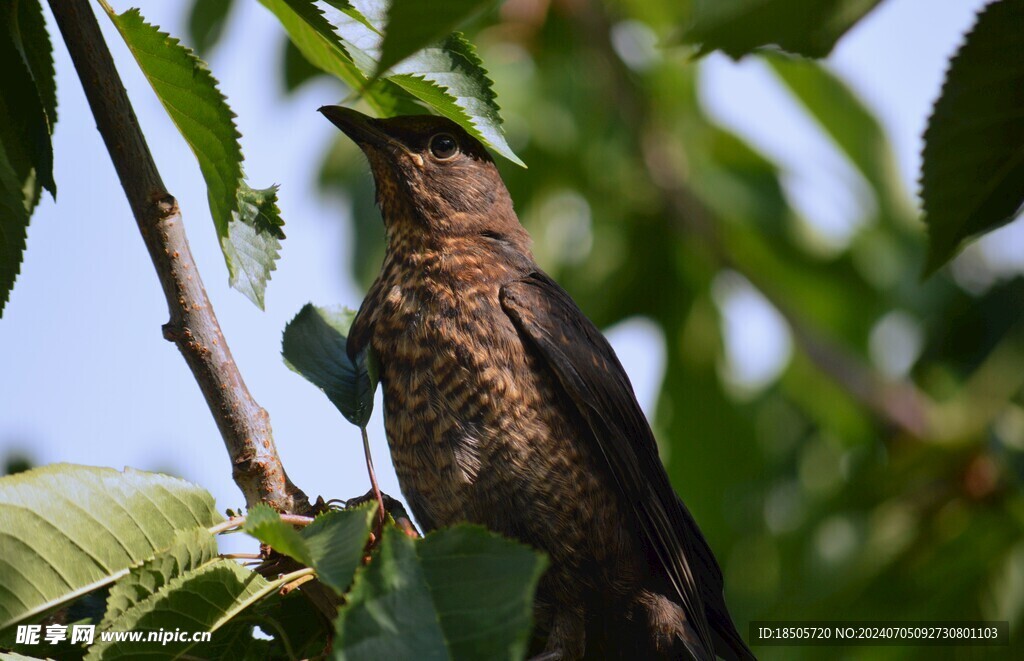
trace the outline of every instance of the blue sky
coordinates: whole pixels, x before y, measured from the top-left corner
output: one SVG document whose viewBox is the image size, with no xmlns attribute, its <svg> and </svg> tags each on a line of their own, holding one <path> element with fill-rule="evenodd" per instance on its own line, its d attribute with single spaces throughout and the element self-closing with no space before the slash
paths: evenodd
<svg viewBox="0 0 1024 661">
<path fill-rule="evenodd" d="M 243 504 L 210 413 L 177 349 L 160 336 L 167 314 L 159 285 L 60 38 L 55 44 L 60 116 L 54 140 L 58 202 L 44 199 L 31 222 L 25 262 L 0 325 L 0 340 L 7 356 L 0 379 L 0 458 L 13 450 L 27 453 L 36 463 L 67 462 L 171 471 L 209 488 L 221 508 Z M 368 488 L 358 434 L 315 389 L 285 367 L 279 357 L 281 329 L 304 303 L 358 305 L 362 297 L 344 262 L 351 233 L 344 203 L 318 196 L 314 175 L 335 130 L 314 111 L 318 106 L 339 101 L 345 92 L 325 80 L 308 86 L 292 97 L 282 98 L 276 76 L 280 27 L 258 3 L 238 3 L 239 14 L 209 63 L 237 114 L 249 180 L 255 187 L 281 183 L 281 205 L 288 237 L 268 291 L 266 313 L 227 286 L 227 274 L 209 216 L 205 188 L 195 161 L 106 17 L 99 18 L 166 185 L 180 202 L 194 255 L 233 352 L 254 397 L 270 412 L 278 447 L 292 479 L 312 495 L 355 496 Z M 893 140 L 908 190 L 914 191 L 921 134 L 947 62 L 982 1 L 888 0 L 842 41 L 829 61 L 880 115 Z M 838 242 L 857 226 L 857 201 L 848 194 L 850 169 L 759 64 L 711 56 L 703 64 L 702 98 L 712 113 L 785 165 L 788 194 L 822 233 Z M 787 330 L 743 281 L 725 280 L 716 292 L 727 318 L 728 372 L 742 390 L 770 379 L 787 353 Z M 646 409 L 654 402 L 663 367 L 661 339 L 651 324 L 635 319 L 610 332 Z M 382 489 L 399 495 L 378 413 L 369 428 Z M 182 3 L 140 2 L 144 16 L 177 36 L 184 36 Z M 992 257 L 1014 266 L 1024 238 L 1014 225 L 986 246 Z M 122 12 L 130 3 L 113 1 Z"/>
</svg>

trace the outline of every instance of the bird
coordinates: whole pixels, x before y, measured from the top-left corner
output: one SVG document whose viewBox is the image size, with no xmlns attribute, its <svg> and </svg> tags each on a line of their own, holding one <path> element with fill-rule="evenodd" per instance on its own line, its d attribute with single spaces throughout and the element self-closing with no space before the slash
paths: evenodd
<svg viewBox="0 0 1024 661">
<path fill-rule="evenodd" d="M 536 588 L 531 654 L 537 659 L 753 659 L 725 605 L 722 571 L 695 520 L 671 486 L 649 424 L 641 410 L 629 380 L 610 344 L 565 291 L 535 263 L 529 235 L 516 216 L 512 200 L 492 157 L 482 143 L 450 119 L 432 114 L 373 118 L 347 107 L 330 105 L 318 110 L 363 150 L 369 164 L 386 233 L 385 259 L 350 328 L 346 350 L 353 358 L 372 348 L 383 393 L 385 432 L 401 490 L 418 523 L 427 531 L 468 521 L 546 552 L 551 562 Z"/>
</svg>

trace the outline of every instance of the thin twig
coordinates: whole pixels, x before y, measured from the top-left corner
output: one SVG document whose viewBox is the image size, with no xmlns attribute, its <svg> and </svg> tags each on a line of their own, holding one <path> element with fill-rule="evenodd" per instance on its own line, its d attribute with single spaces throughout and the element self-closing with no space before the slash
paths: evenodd
<svg viewBox="0 0 1024 661">
<path fill-rule="evenodd" d="M 219 534 L 243 527 L 247 519 L 246 515 L 241 515 L 228 518 L 224 521 L 209 528 L 208 531 L 212 534 Z M 283 522 L 291 525 L 303 527 L 307 526 L 313 522 L 314 518 L 309 516 L 293 514 L 282 513 L 278 515 Z"/>
<path fill-rule="evenodd" d="M 161 283 L 171 318 L 163 327 L 164 337 L 177 344 L 201 389 L 225 443 L 233 468 L 233 477 L 251 506 L 263 501 L 279 511 L 308 511 L 310 506 L 305 494 L 289 481 L 277 453 L 267 412 L 253 400 L 230 353 L 190 251 L 177 202 L 164 186 L 88 0 L 49 0 L 50 6 L 80 78 L 98 128 L 104 140 Z"/>
</svg>

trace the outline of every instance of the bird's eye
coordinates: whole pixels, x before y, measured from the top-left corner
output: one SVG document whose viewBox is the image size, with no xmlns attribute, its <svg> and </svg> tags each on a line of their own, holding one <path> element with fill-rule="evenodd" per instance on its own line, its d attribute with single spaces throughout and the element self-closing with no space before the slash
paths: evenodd
<svg viewBox="0 0 1024 661">
<path fill-rule="evenodd" d="M 451 158 L 458 153 L 458 145 L 455 139 L 449 134 L 443 132 L 432 137 L 429 144 L 429 148 L 432 155 L 439 160 L 446 160 Z"/>
</svg>

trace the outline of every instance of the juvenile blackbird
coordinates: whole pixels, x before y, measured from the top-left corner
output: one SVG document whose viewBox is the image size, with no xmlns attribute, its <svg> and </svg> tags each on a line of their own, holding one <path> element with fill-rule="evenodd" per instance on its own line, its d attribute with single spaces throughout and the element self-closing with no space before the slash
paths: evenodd
<svg viewBox="0 0 1024 661">
<path fill-rule="evenodd" d="M 545 659 L 754 658 L 735 629 L 724 602 L 722 573 L 696 522 L 671 487 L 650 428 L 637 403 L 630 382 L 610 345 L 564 290 L 537 266 L 502 179 L 484 146 L 450 120 L 432 115 L 374 119 L 344 107 L 326 106 L 319 110 L 363 149 L 369 161 L 388 238 L 385 260 L 350 330 L 348 350 L 354 356 L 371 344 L 379 360 L 386 433 L 402 492 L 419 523 L 428 531 L 463 521 L 474 522 L 547 552 L 552 564 L 537 587 L 533 652 Z"/>
</svg>

